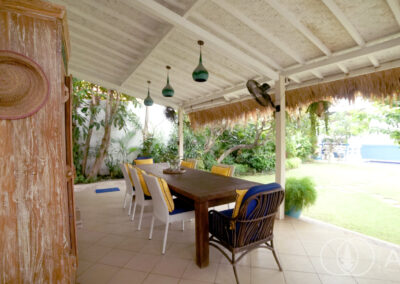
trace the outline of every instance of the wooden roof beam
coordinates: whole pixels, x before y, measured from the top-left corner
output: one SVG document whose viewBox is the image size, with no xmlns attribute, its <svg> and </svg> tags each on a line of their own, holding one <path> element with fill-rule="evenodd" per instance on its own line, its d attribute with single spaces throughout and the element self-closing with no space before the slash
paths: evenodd
<svg viewBox="0 0 400 284">
<path fill-rule="evenodd" d="M 244 52 L 231 45 L 213 34 L 196 25 L 179 15 L 159 4 L 153 0 L 135 0 L 131 2 L 134 3 L 136 8 L 141 10 L 157 18 L 161 18 L 165 21 L 190 33 L 195 34 L 202 39 L 212 43 L 222 49 L 228 54 L 238 60 L 243 64 L 247 66 L 250 66 L 260 73 L 272 79 L 277 79 L 278 73 L 268 66 L 253 58 Z"/>
<path fill-rule="evenodd" d="M 332 52 L 330 50 L 321 40 L 317 37 L 302 23 L 298 20 L 296 15 L 291 12 L 277 1 L 275 0 L 266 0 L 268 4 L 272 7 L 280 14 L 298 30 L 309 40 L 322 51 L 325 55 L 330 56 Z"/>
<path fill-rule="evenodd" d="M 399 4 L 398 0 L 387 0 L 387 2 L 398 24 L 400 25 L 400 2 Z"/>
<path fill-rule="evenodd" d="M 305 61 L 300 54 L 290 48 L 289 45 L 283 42 L 277 37 L 273 34 L 269 32 L 262 27 L 251 19 L 245 15 L 240 11 L 232 6 L 228 1 L 222 0 L 210 0 L 213 2 L 224 10 L 228 12 L 234 16 L 249 27 L 255 32 L 261 36 L 265 39 L 272 43 L 299 63 L 304 63 Z"/>
<path fill-rule="evenodd" d="M 152 49 L 151 49 L 144 55 L 142 60 L 137 64 L 133 65 L 129 70 L 127 76 L 123 78 L 120 85 L 123 86 L 128 82 L 130 78 L 134 75 L 135 71 L 145 63 L 147 58 L 165 42 L 170 36 L 174 30 L 174 26 L 173 26 L 169 28 L 169 29 L 166 33 L 166 34 L 162 36 Z M 197 0 L 185 13 L 183 17 L 185 18 L 194 10 L 206 0 Z M 129 5 L 129 2 L 125 1 L 126 4 Z"/>
<path fill-rule="evenodd" d="M 209 30 L 214 31 L 226 38 L 245 50 L 252 54 L 260 60 L 263 60 L 267 64 L 271 65 L 274 68 L 279 70 L 283 68 L 275 61 L 275 60 L 268 56 L 264 54 L 260 51 L 239 38 L 235 35 L 229 32 L 217 24 L 214 23 L 200 14 L 195 12 L 191 17 L 197 20 L 205 25 Z"/>
</svg>

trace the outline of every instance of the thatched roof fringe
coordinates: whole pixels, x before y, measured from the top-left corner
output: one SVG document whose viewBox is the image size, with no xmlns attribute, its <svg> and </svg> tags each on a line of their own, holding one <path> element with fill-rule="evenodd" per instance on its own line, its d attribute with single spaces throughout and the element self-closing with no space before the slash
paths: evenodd
<svg viewBox="0 0 400 284">
<path fill-rule="evenodd" d="M 341 99 L 346 99 L 353 102 L 357 96 L 373 100 L 383 100 L 387 98 L 399 98 L 400 84 L 400 68 L 396 68 L 336 81 L 314 85 L 292 90 L 286 91 L 286 106 L 289 112 L 297 110 L 300 107 L 308 107 L 311 103 L 324 100 L 331 101 Z M 273 109 L 260 106 L 255 100 L 250 99 L 243 101 L 229 104 L 204 110 L 196 111 L 188 114 L 193 128 L 197 128 L 209 124 L 230 123 L 230 124 L 257 118 L 257 116 L 268 116 L 273 113 Z"/>
</svg>

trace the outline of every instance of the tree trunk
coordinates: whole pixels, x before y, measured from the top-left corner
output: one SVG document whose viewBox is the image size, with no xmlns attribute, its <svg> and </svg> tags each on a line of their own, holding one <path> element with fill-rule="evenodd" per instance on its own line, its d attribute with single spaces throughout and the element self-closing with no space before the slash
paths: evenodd
<svg viewBox="0 0 400 284">
<path fill-rule="evenodd" d="M 99 171 L 106 155 L 107 155 L 108 148 L 110 143 L 111 136 L 112 124 L 115 112 L 118 108 L 120 101 L 120 96 L 117 92 L 117 98 L 114 104 L 114 96 L 112 91 L 108 91 L 108 95 L 106 105 L 106 110 L 104 128 L 104 133 L 101 144 L 97 153 L 96 158 L 88 178 L 92 178 L 97 177 Z"/>
<path fill-rule="evenodd" d="M 94 122 L 95 115 L 93 114 L 95 106 L 98 102 L 98 96 L 99 95 L 95 94 L 90 103 L 90 114 L 89 127 L 84 147 L 84 153 L 82 163 L 82 172 L 85 177 L 86 173 L 87 161 L 90 147 L 90 143 L 93 131 L 93 127 L 91 127 Z M 97 87 L 97 92 L 99 91 L 99 87 Z"/>
<path fill-rule="evenodd" d="M 262 121 L 261 125 L 260 127 L 256 129 L 256 134 L 254 142 L 250 144 L 240 144 L 232 147 L 223 152 L 217 160 L 218 163 L 220 163 L 228 156 L 232 153 L 240 149 L 251 149 L 256 147 L 260 145 L 260 138 L 262 133 L 266 130 L 265 127 L 265 121 Z"/>
</svg>

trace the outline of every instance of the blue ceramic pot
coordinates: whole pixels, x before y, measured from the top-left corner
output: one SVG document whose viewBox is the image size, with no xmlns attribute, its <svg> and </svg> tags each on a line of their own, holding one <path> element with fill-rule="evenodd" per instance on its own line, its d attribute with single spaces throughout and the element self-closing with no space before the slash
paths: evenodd
<svg viewBox="0 0 400 284">
<path fill-rule="evenodd" d="M 297 219 L 299 218 L 301 214 L 301 210 L 297 210 L 293 208 L 290 209 L 286 211 L 285 210 L 285 214 L 289 216 Z"/>
</svg>

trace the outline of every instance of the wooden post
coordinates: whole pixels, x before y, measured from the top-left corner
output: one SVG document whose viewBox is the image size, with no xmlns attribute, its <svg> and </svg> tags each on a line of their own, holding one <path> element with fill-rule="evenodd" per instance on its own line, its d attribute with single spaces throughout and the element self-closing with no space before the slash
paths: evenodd
<svg viewBox="0 0 400 284">
<path fill-rule="evenodd" d="M 285 77 L 279 74 L 279 79 L 275 83 L 275 105 L 280 105 L 280 112 L 276 111 L 275 115 L 276 125 L 276 160 L 275 181 L 280 184 L 284 189 L 285 185 L 285 163 L 286 155 L 285 132 L 285 128 L 286 124 L 285 119 Z M 277 216 L 279 220 L 284 218 L 284 201 L 279 209 Z"/>
<path fill-rule="evenodd" d="M 178 112 L 178 151 L 179 159 L 182 160 L 184 155 L 184 150 L 183 145 L 184 147 L 183 130 L 183 108 L 181 107 L 179 107 Z"/>
</svg>

